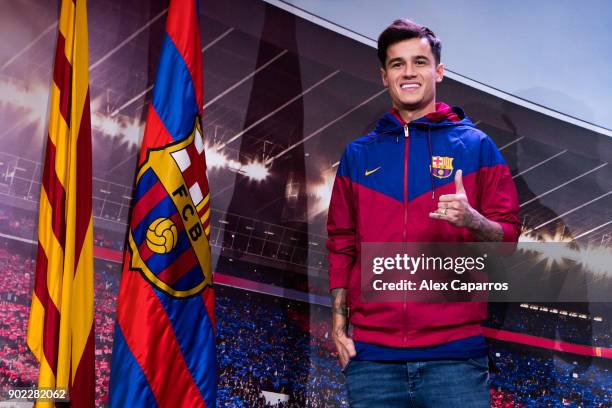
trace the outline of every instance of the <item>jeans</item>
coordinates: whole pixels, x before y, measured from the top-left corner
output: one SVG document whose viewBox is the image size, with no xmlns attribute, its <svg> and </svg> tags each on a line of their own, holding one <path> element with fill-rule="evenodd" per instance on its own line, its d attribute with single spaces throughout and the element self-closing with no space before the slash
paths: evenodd
<svg viewBox="0 0 612 408">
<path fill-rule="evenodd" d="M 484 357 L 465 360 L 444 360 L 411 362 L 350 360 L 343 371 L 346 377 L 349 405 L 353 408 L 399 407 L 420 408 L 490 408 L 488 357 Z"/>
</svg>

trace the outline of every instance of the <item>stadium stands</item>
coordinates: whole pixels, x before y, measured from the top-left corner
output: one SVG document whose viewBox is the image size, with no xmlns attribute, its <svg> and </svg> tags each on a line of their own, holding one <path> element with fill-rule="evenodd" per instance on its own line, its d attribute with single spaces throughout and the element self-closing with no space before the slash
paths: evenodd
<svg viewBox="0 0 612 408">
<path fill-rule="evenodd" d="M 572 343 L 604 347 L 612 347 L 612 338 L 610 322 L 608 318 L 595 320 L 590 314 L 585 314 L 583 318 L 570 316 L 572 309 L 578 314 L 586 306 L 582 304 L 555 304 L 554 307 L 569 314 L 553 313 L 521 307 L 517 304 L 490 303 L 489 308 L 489 317 L 484 326 L 507 330 L 515 332 L 529 334 L 552 339 L 559 338 Z M 607 317 L 612 313 L 610 306 L 606 305 L 608 310 Z M 547 305 L 551 308 L 554 306 Z"/>
<path fill-rule="evenodd" d="M 301 407 L 346 406 L 343 381 L 330 338 L 329 308 L 226 287 L 218 286 L 216 290 L 217 297 L 218 353 L 220 372 L 219 395 L 220 405 L 232 407 L 265 406 L 261 391 L 270 391 L 288 395 L 291 399 L 280 407 Z M 605 407 L 612 403 L 612 387 L 609 361 L 601 359 L 582 359 L 566 354 L 558 356 L 551 352 L 535 350 L 495 341 L 491 345 L 491 354 L 496 367 L 491 376 L 493 408 L 562 406 L 566 400 L 566 406 Z M 0 251 L 0 268 L 7 278 L 0 281 L 0 394 L 13 387 L 36 384 L 37 363 L 25 344 L 30 294 L 32 288 L 34 264 L 28 245 L 3 241 Z M 96 404 L 101 407 L 108 401 L 108 382 L 113 337 L 115 300 L 121 268 L 115 262 L 95 261 L 96 327 L 96 367 L 98 374 L 96 386 Z M 519 308 L 506 311 L 505 328 L 538 335 L 546 315 L 529 309 Z"/>
</svg>

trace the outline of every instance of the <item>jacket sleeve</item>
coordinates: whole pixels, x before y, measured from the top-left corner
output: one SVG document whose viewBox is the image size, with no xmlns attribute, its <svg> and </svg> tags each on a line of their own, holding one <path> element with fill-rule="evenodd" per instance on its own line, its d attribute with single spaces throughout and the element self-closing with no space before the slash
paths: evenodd
<svg viewBox="0 0 612 408">
<path fill-rule="evenodd" d="M 521 224 L 519 216 L 519 204 L 517 190 L 509 169 L 499 150 L 491 139 L 487 136 L 482 140 L 479 177 L 479 181 L 481 193 L 480 198 L 480 213 L 487 218 L 500 224 L 504 232 L 503 242 L 517 242 L 521 231 Z"/>
<path fill-rule="evenodd" d="M 329 270 L 329 290 L 341 287 L 348 287 L 349 274 L 356 260 L 357 253 L 356 242 L 356 204 L 351 181 L 346 150 L 341 159 L 335 179 L 328 211 L 327 229 L 328 235 L 326 246 L 329 252 L 328 256 Z"/>
</svg>

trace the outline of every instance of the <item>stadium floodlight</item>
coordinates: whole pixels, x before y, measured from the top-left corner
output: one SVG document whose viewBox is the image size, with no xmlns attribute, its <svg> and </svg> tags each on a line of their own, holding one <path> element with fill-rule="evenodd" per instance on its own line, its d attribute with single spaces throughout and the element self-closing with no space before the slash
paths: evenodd
<svg viewBox="0 0 612 408">
<path fill-rule="evenodd" d="M 541 233 L 537 233 L 532 229 L 527 229 L 522 231 L 519 237 L 519 243 L 526 242 L 571 242 L 572 238 L 566 235 L 564 228 L 558 228 L 553 235 L 545 230 Z"/>
<path fill-rule="evenodd" d="M 143 137 L 144 133 L 144 126 L 140 122 L 140 121 L 132 118 L 128 118 L 128 119 L 123 125 L 121 130 L 122 142 L 126 143 L 130 146 L 139 147 Z"/>
<path fill-rule="evenodd" d="M 309 212 L 309 216 L 313 218 L 318 215 L 326 213 L 328 209 L 335 179 L 335 172 L 333 169 L 329 169 L 322 174 L 323 179 L 321 182 L 308 186 L 308 190 L 309 196 L 311 196 L 315 199 L 310 201 L 312 202 Z"/>
<path fill-rule="evenodd" d="M 269 169 L 264 162 L 256 160 L 252 160 L 248 163 L 244 164 L 236 160 L 230 159 L 226 153 L 222 151 L 225 146 L 217 144 L 211 145 L 206 139 L 205 141 L 206 163 L 208 171 L 218 169 L 227 169 L 241 174 L 255 181 L 264 181 L 269 175 Z"/>
<path fill-rule="evenodd" d="M 92 127 L 97 130 L 101 132 L 110 136 L 115 137 L 119 135 L 121 130 L 121 125 L 118 119 L 107 116 L 94 112 L 91 116 Z"/>
<path fill-rule="evenodd" d="M 612 269 L 610 261 L 612 254 L 612 250 L 607 247 L 598 247 L 588 246 L 577 254 L 577 260 L 584 268 L 589 270 L 593 273 L 602 274 L 606 274 L 612 277 Z"/>
<path fill-rule="evenodd" d="M 235 172 L 240 172 L 242 165 L 240 162 L 234 160 L 228 159 L 227 159 L 226 163 L 226 167 L 231 170 Z"/>
<path fill-rule="evenodd" d="M 49 98 L 49 88 L 41 83 L 33 81 L 23 82 L 3 77 L 0 81 L 0 106 L 9 106 L 19 109 L 20 113 L 26 114 L 18 120 L 15 125 L 7 129 L 3 129 L 4 135 L 12 130 L 25 127 L 36 123 L 38 129 L 34 134 L 41 135 L 46 141 L 46 134 L 43 127 L 47 124 L 47 102 Z"/>
<path fill-rule="evenodd" d="M 120 143 L 125 143 L 130 147 L 139 147 L 144 133 L 144 125 L 139 119 L 124 115 L 110 115 L 105 113 L 105 104 L 101 96 L 91 102 L 91 119 L 92 129 L 102 133 L 113 138 L 118 138 Z"/>
<path fill-rule="evenodd" d="M 242 174 L 254 181 L 264 181 L 269 175 L 269 170 L 264 163 L 256 160 L 254 160 L 244 165 L 242 165 L 239 171 Z"/>
<path fill-rule="evenodd" d="M 540 261 L 545 261 L 546 265 L 545 270 L 549 271 L 554 264 L 562 266 L 568 259 L 574 259 L 575 255 L 573 250 L 567 246 L 549 245 L 541 245 L 538 249 L 539 255 L 538 253 L 537 260 Z"/>
<path fill-rule="evenodd" d="M 612 264 L 608 261 L 612 255 L 612 249 L 605 246 L 595 246 L 589 245 L 585 248 L 575 249 L 569 246 L 549 246 L 543 245 L 538 248 L 539 255 L 537 260 L 546 262 L 547 271 L 555 263 L 561 265 L 567 260 L 573 261 L 582 265 L 584 269 L 595 274 L 606 274 L 612 277 Z M 524 231 L 519 238 L 519 248 L 521 248 L 521 243 L 546 242 L 570 243 L 574 239 L 566 235 L 561 228 L 552 235 L 548 233 L 536 234 L 532 231 Z M 527 247 L 527 249 L 533 249 L 533 247 Z"/>
<path fill-rule="evenodd" d="M 218 149 L 216 145 L 211 146 L 205 141 L 205 146 L 206 164 L 208 169 L 217 169 L 229 167 L 229 160 L 226 155 Z"/>
</svg>

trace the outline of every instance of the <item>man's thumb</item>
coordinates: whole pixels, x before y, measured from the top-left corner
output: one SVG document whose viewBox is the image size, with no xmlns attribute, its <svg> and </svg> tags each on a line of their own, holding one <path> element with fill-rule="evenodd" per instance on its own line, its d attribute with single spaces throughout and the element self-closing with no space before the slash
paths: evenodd
<svg viewBox="0 0 612 408">
<path fill-rule="evenodd" d="M 349 338 L 347 343 L 346 341 L 345 345 L 346 347 L 350 357 L 354 357 L 356 356 L 356 352 L 355 345 L 352 339 Z"/>
<path fill-rule="evenodd" d="M 465 190 L 463 185 L 462 176 L 462 170 L 458 169 L 455 174 L 455 180 L 454 178 L 456 189 L 456 193 L 460 193 L 465 194 Z"/>
</svg>

